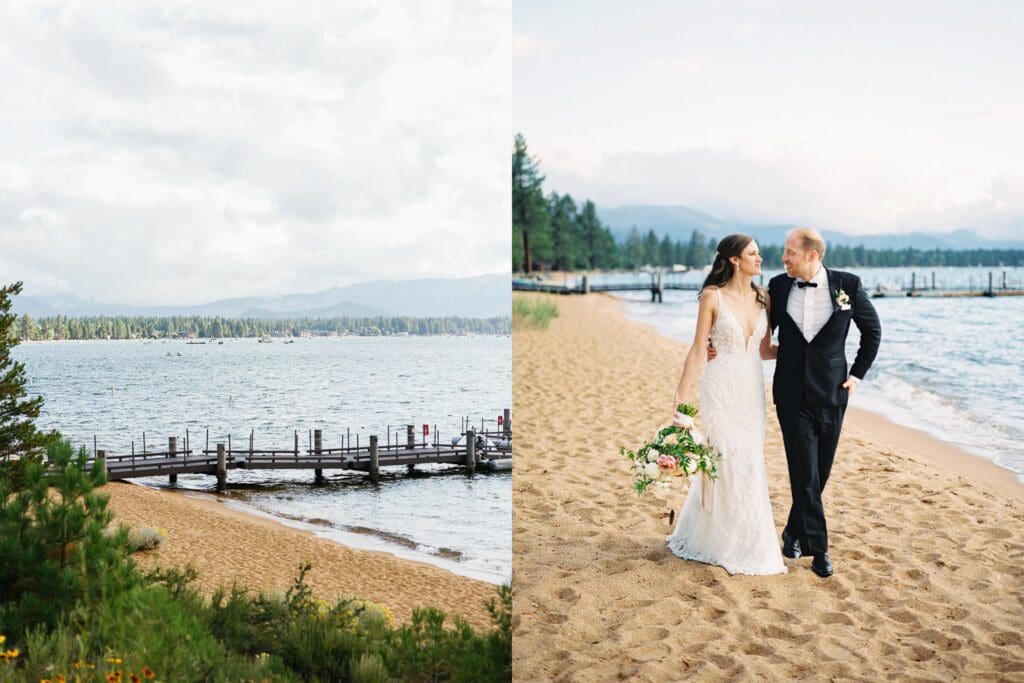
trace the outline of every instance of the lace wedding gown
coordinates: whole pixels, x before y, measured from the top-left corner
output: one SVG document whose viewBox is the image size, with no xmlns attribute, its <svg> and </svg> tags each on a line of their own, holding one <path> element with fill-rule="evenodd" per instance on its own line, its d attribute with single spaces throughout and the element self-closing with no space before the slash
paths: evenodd
<svg viewBox="0 0 1024 683">
<path fill-rule="evenodd" d="M 767 330 L 767 316 L 762 308 L 753 335 L 747 340 L 739 322 L 727 307 L 719 291 L 719 312 L 711 331 L 711 338 L 718 353 L 715 359 L 707 363 L 700 388 L 700 412 L 704 435 L 708 443 L 722 453 L 717 480 L 707 480 L 701 475 L 694 476 L 674 531 L 667 540 L 670 551 L 682 558 L 722 566 L 731 574 L 763 575 L 787 572 L 781 553 L 771 509 L 764 458 L 765 406 L 763 370 L 758 347 Z"/>
</svg>

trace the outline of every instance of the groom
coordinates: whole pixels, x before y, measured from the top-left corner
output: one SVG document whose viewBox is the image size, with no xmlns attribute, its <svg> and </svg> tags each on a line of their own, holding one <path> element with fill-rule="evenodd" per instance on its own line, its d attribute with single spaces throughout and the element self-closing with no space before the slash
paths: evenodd
<svg viewBox="0 0 1024 683">
<path fill-rule="evenodd" d="M 878 351 L 881 335 L 878 317 L 857 275 L 824 268 L 825 242 L 815 229 L 797 228 L 788 233 L 782 258 L 787 272 L 771 279 L 768 287 L 771 303 L 771 327 L 778 330 L 778 352 L 773 384 L 773 397 L 786 451 L 793 502 L 782 538 L 784 555 L 790 559 L 812 554 L 812 569 L 819 577 L 828 577 L 834 572 L 828 553 L 828 538 L 821 495 L 830 473 L 849 396 L 864 377 Z M 845 345 L 851 321 L 859 328 L 861 339 L 854 363 L 848 372 Z"/>
</svg>

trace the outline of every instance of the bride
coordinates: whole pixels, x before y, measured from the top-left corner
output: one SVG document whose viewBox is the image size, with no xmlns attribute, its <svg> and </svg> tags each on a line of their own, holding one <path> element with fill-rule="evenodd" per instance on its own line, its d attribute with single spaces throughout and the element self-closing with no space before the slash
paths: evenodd
<svg viewBox="0 0 1024 683">
<path fill-rule="evenodd" d="M 753 237 L 736 233 L 720 240 L 713 266 L 702 286 L 695 339 L 686 358 L 673 406 L 683 402 L 694 403 L 690 389 L 705 358 L 705 340 L 710 339 L 718 355 L 708 364 L 700 385 L 700 403 L 703 431 L 708 443 L 722 454 L 716 480 L 703 475 L 693 480 L 674 531 L 666 540 L 672 552 L 682 558 L 722 566 L 731 574 L 763 575 L 787 572 L 776 537 L 769 495 L 764 457 L 765 409 L 764 377 L 761 360 L 774 359 L 778 348 L 772 345 L 768 317 L 768 292 L 753 285 L 752 278 L 760 273 L 762 260 Z"/>
</svg>

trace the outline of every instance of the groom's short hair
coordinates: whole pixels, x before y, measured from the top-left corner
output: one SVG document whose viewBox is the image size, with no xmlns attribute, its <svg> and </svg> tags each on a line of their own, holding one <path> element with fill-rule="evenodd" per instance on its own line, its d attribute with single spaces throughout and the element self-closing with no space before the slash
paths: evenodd
<svg viewBox="0 0 1024 683">
<path fill-rule="evenodd" d="M 826 245 L 824 240 L 820 233 L 813 228 L 807 227 L 796 227 L 789 234 L 795 235 L 800 239 L 801 247 L 806 251 L 812 250 L 817 251 L 821 260 L 823 260 L 826 252 Z"/>
</svg>

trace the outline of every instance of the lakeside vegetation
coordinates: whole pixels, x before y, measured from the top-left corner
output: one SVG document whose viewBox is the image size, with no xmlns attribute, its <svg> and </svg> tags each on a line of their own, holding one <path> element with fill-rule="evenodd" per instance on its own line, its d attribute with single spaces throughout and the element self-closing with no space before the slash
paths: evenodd
<svg viewBox="0 0 1024 683">
<path fill-rule="evenodd" d="M 559 312 L 557 304 L 549 297 L 535 298 L 518 295 L 513 297 L 513 319 L 515 327 L 524 326 L 545 329 L 549 326 L 551 319 L 557 317 Z"/>
<path fill-rule="evenodd" d="M 96 316 L 76 317 L 60 316 L 34 318 L 28 314 L 21 314 L 15 331 L 22 340 L 85 339 L 162 339 L 183 337 L 204 339 L 229 337 L 239 338 L 321 336 L 467 335 L 506 335 L 511 333 L 511 318 L 507 316 L 486 318 L 377 316 L 361 317 L 269 319 L 248 318 L 240 319 L 200 316 Z"/>
<path fill-rule="evenodd" d="M 646 232 L 634 225 L 623 241 L 616 240 L 609 227 L 601 224 L 592 201 L 586 200 L 580 205 L 571 195 L 552 192 L 546 195 L 538 161 L 530 156 L 524 136 L 516 135 L 512 160 L 513 228 L 513 272 L 637 269 L 647 266 L 670 268 L 676 264 L 700 269 L 712 262 L 717 240 L 695 229 L 688 240 L 672 240 L 667 233 L 660 236 L 651 229 Z M 836 267 L 921 267 L 966 266 L 1009 267 L 1024 266 L 1024 250 L 1016 249 L 870 249 L 863 246 L 829 245 L 827 252 L 828 265 Z M 767 263 L 781 264 L 782 245 L 759 244 L 761 255 Z"/>
<path fill-rule="evenodd" d="M 387 607 L 352 596 L 331 603 L 315 598 L 304 579 L 311 565 L 297 565 L 297 578 L 285 595 L 254 593 L 238 585 L 205 598 L 194 588 L 195 571 L 189 568 L 144 572 L 131 558 L 132 551 L 152 544 L 133 539 L 128 529 L 116 523 L 103 490 L 107 475 L 95 462 L 89 466 L 87 451 L 52 432 L 40 432 L 35 425 L 43 404 L 43 397 L 27 398 L 24 365 L 12 359 L 10 349 L 18 343 L 10 298 L 20 292 L 20 283 L 0 288 L 0 430 L 0 681 L 261 681 L 511 681 L 511 588 L 505 584 L 487 606 L 493 622 L 492 630 L 479 633 L 461 619 L 430 608 L 414 611 L 411 624 L 396 624 Z"/>
</svg>

